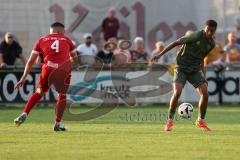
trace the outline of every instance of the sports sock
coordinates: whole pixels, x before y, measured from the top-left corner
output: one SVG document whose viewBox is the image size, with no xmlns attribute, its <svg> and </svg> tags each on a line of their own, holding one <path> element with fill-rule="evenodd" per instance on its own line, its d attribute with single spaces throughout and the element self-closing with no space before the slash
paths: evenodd
<svg viewBox="0 0 240 160">
<path fill-rule="evenodd" d="M 204 119 L 207 111 L 207 108 L 201 107 L 199 113 L 200 111 L 200 116 L 198 116 L 202 119 Z"/>
<path fill-rule="evenodd" d="M 201 121 L 204 120 L 200 117 L 198 117 L 197 121 Z"/>
<path fill-rule="evenodd" d="M 27 116 L 27 114 L 28 113 L 24 112 L 20 115 Z"/>
<path fill-rule="evenodd" d="M 174 118 L 174 114 L 176 113 L 170 113 L 169 111 L 168 116 L 168 120 L 173 120 Z"/>
<path fill-rule="evenodd" d="M 66 108 L 66 95 L 60 95 L 59 94 L 58 99 L 55 110 L 56 115 L 55 122 L 58 123 L 61 121 L 63 115 Z"/>
<path fill-rule="evenodd" d="M 27 103 L 24 109 L 23 113 L 29 114 L 29 113 L 31 110 L 42 97 L 40 94 L 36 93 L 34 93 L 30 98 Z"/>
</svg>

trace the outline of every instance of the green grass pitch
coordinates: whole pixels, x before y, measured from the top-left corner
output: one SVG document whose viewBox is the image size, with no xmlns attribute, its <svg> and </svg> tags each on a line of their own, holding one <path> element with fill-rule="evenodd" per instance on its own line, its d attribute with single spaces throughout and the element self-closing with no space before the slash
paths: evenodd
<svg viewBox="0 0 240 160">
<path fill-rule="evenodd" d="M 47 108 L 37 107 L 33 109 L 25 124 L 19 127 L 13 126 L 13 119 L 23 110 L 20 108 L 0 108 L 0 160 L 21 160 L 19 159 L 29 160 L 67 159 L 90 160 L 94 159 L 101 160 L 123 160 L 127 159 L 132 160 L 160 160 L 158 159 L 169 160 L 181 159 L 188 160 L 235 160 L 239 159 L 240 141 L 240 107 L 231 105 L 219 106 L 210 105 L 208 110 L 207 121 L 213 131 L 209 133 L 205 133 L 199 128 L 193 125 L 196 117 L 196 109 L 192 120 L 184 120 L 178 119 L 175 121 L 174 130 L 170 133 L 165 133 L 163 130 L 165 122 L 165 116 L 167 112 L 167 107 L 163 105 L 159 106 L 148 105 L 134 108 L 120 107 L 102 117 L 86 122 L 71 122 L 65 121 L 64 123 L 68 130 L 67 132 L 59 132 L 55 133 L 52 129 L 54 120 L 54 109 L 50 107 Z M 79 112 L 87 109 L 74 109 Z"/>
</svg>

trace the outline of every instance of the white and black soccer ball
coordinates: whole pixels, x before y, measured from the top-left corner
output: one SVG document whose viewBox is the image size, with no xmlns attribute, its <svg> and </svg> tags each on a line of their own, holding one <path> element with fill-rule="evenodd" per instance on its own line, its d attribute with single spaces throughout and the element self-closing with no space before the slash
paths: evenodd
<svg viewBox="0 0 240 160">
<path fill-rule="evenodd" d="M 182 103 L 178 108 L 178 113 L 180 117 L 185 118 L 191 118 L 193 111 L 193 106 L 189 103 Z"/>
</svg>

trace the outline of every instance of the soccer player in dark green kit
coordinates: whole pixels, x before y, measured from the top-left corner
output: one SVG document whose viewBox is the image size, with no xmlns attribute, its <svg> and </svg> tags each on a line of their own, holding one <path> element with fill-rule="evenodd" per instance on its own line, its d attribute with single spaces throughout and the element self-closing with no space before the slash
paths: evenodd
<svg viewBox="0 0 240 160">
<path fill-rule="evenodd" d="M 168 119 L 167 123 L 165 127 L 165 131 L 171 131 L 173 126 L 173 121 L 175 112 L 178 105 L 178 100 L 181 94 L 183 88 L 186 82 L 187 81 L 191 83 L 196 89 L 196 90 L 200 96 L 199 104 L 199 109 L 198 118 L 196 121 L 196 125 L 200 127 L 205 131 L 211 131 L 204 120 L 206 114 L 208 101 L 208 97 L 207 82 L 204 75 L 204 65 L 203 60 L 206 55 L 215 47 L 215 43 L 213 38 L 215 34 L 217 27 L 217 22 L 213 20 L 208 20 L 205 24 L 204 30 L 191 33 L 191 34 L 184 36 L 168 45 L 161 53 L 152 58 L 152 62 L 157 60 L 161 58 L 164 54 L 173 48 L 177 46 L 182 45 L 180 51 L 178 52 L 176 60 L 177 62 L 174 73 L 173 94 L 170 103 L 168 114 Z"/>
</svg>

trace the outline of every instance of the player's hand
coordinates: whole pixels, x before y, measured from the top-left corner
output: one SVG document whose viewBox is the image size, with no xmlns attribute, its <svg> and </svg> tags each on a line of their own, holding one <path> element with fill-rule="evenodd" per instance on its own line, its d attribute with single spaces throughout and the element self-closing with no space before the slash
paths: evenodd
<svg viewBox="0 0 240 160">
<path fill-rule="evenodd" d="M 24 85 L 25 81 L 25 79 L 22 79 L 16 84 L 14 89 L 18 89 Z"/>
<path fill-rule="evenodd" d="M 156 55 L 158 56 L 154 56 L 151 60 L 151 62 L 155 62 L 159 60 L 161 56 L 162 55 Z"/>
</svg>

